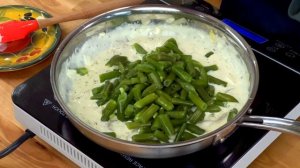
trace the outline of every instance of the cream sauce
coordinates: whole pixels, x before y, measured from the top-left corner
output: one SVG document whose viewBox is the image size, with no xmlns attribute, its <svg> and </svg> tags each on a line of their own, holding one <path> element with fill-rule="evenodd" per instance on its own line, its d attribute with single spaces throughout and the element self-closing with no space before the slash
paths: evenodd
<svg viewBox="0 0 300 168">
<path fill-rule="evenodd" d="M 61 71 L 60 79 L 61 83 L 60 92 L 64 92 L 63 96 L 70 110 L 83 121 L 87 123 L 92 127 L 102 132 L 116 132 L 118 138 L 127 140 L 131 140 L 131 136 L 138 132 L 135 130 L 129 130 L 124 123 L 117 120 L 116 117 L 110 122 L 103 122 L 100 120 L 102 107 L 98 107 L 94 100 L 89 99 L 92 96 L 91 89 L 100 85 L 98 75 L 111 69 L 104 64 L 113 56 L 117 54 L 127 56 L 131 61 L 142 58 L 136 52 L 131 45 L 135 43 L 139 43 L 148 51 L 154 50 L 156 47 L 160 46 L 168 39 L 172 37 L 175 38 L 180 49 L 186 54 L 192 55 L 194 59 L 200 61 L 204 66 L 215 64 L 219 67 L 219 71 L 210 71 L 209 74 L 229 82 L 227 87 L 215 85 L 216 91 L 224 92 L 232 95 L 238 99 L 239 103 L 228 103 L 226 107 L 222 107 L 222 111 L 217 113 L 212 113 L 206 112 L 205 120 L 197 124 L 208 133 L 224 125 L 227 121 L 228 111 L 233 108 L 241 109 L 248 99 L 249 95 L 249 75 L 245 64 L 239 57 L 235 48 L 228 43 L 226 38 L 216 35 L 211 30 L 210 34 L 203 30 L 185 26 L 172 24 L 160 25 L 156 25 L 147 23 L 142 25 L 134 24 L 123 25 L 108 33 L 102 33 L 87 40 L 82 47 L 77 49 L 68 60 L 62 66 L 66 68 Z M 77 75 L 74 68 L 85 66 L 90 72 L 84 76 Z M 214 54 L 208 58 L 203 55 L 212 50 Z"/>
</svg>

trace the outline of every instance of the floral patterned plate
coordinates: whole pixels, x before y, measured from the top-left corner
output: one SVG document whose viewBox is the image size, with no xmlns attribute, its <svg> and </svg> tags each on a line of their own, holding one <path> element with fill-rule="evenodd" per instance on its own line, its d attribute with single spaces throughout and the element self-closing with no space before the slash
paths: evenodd
<svg viewBox="0 0 300 168">
<path fill-rule="evenodd" d="M 46 28 L 40 29 L 29 35 L 29 37 L 15 42 L 10 46 L 10 50 L 8 49 L 4 52 L 0 52 L 0 72 L 8 71 L 12 71 L 26 68 L 36 64 L 42 61 L 48 57 L 58 44 L 60 40 L 61 36 L 61 30 L 58 24 L 53 26 L 50 26 Z M 0 6 L 0 23 L 9 20 L 29 20 L 39 18 L 48 18 L 52 16 L 46 12 L 39 9 L 28 6 L 14 5 L 10 5 L 8 6 Z"/>
</svg>

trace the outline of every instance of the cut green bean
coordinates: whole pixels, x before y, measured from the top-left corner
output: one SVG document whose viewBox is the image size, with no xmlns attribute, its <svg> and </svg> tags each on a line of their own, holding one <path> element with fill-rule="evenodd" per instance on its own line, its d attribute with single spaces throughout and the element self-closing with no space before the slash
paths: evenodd
<svg viewBox="0 0 300 168">
<path fill-rule="evenodd" d="M 227 86 L 227 82 L 224 81 L 218 78 L 214 77 L 210 75 L 206 76 L 208 77 L 208 81 L 211 83 L 218 84 L 216 85 L 221 85 L 225 87 Z"/>
<path fill-rule="evenodd" d="M 79 67 L 81 68 L 76 68 L 76 73 L 82 76 L 86 75 L 87 73 L 88 75 L 88 69 L 84 67 Z"/>
<path fill-rule="evenodd" d="M 196 136 L 190 133 L 185 131 L 185 132 L 182 133 L 180 140 L 183 141 L 190 140 L 196 138 Z"/>
<path fill-rule="evenodd" d="M 100 74 L 99 76 L 100 80 L 100 82 L 104 82 L 105 80 L 109 80 L 120 76 L 121 74 L 118 70 L 114 70 L 112 71 Z"/>
<path fill-rule="evenodd" d="M 155 130 L 153 134 L 158 140 L 165 142 L 169 142 L 169 137 L 162 132 L 158 130 Z"/>
<path fill-rule="evenodd" d="M 125 118 L 131 118 L 134 114 L 134 106 L 130 104 L 129 104 L 126 108 L 124 112 Z"/>
<path fill-rule="evenodd" d="M 174 106 L 171 101 L 170 101 L 163 96 L 159 96 L 156 100 L 155 102 L 166 110 L 170 111 L 171 110 L 175 107 Z"/>
<path fill-rule="evenodd" d="M 132 140 L 135 142 L 143 142 L 151 140 L 154 140 L 155 137 L 154 137 L 153 133 L 142 133 L 140 134 L 136 134 L 132 136 Z"/>
<path fill-rule="evenodd" d="M 99 93 L 103 90 L 104 86 L 105 85 L 102 85 L 98 87 L 92 89 L 92 95 L 95 95 Z"/>
<path fill-rule="evenodd" d="M 202 111 L 198 109 L 195 109 L 197 110 L 193 113 L 192 114 L 189 119 L 189 121 L 191 124 L 195 124 L 198 123 L 198 122 L 203 120 L 205 116 L 205 112 Z"/>
<path fill-rule="evenodd" d="M 163 83 L 165 87 L 168 87 L 172 84 L 176 77 L 175 73 L 172 72 L 170 73 L 169 74 L 165 79 Z"/>
<path fill-rule="evenodd" d="M 107 104 L 106 106 L 102 111 L 101 121 L 108 121 L 111 114 L 113 114 L 113 113 L 116 109 L 117 108 L 117 104 L 116 101 L 112 100 L 110 100 Z"/>
<path fill-rule="evenodd" d="M 234 117 L 238 114 L 238 110 L 235 108 L 234 108 L 230 110 L 228 114 L 227 121 L 229 121 L 233 119 L 234 118 L 236 118 Z"/>
<path fill-rule="evenodd" d="M 180 141 L 180 140 L 182 136 L 185 131 L 186 127 L 186 123 L 182 124 L 182 125 L 179 130 L 175 137 L 174 142 L 176 142 Z"/>
<path fill-rule="evenodd" d="M 142 97 L 142 92 L 141 94 L 142 90 L 147 86 L 145 84 L 139 83 L 141 84 L 136 84 L 132 89 L 133 95 L 136 101 L 140 100 Z"/>
<path fill-rule="evenodd" d="M 183 124 L 187 122 L 186 118 L 181 118 L 183 119 L 171 119 L 171 124 L 172 122 L 173 127 L 181 126 Z"/>
<path fill-rule="evenodd" d="M 221 110 L 222 109 L 218 106 L 214 104 L 213 105 L 209 105 L 206 110 L 208 112 L 220 112 Z"/>
<path fill-rule="evenodd" d="M 204 68 L 207 72 L 210 71 L 214 71 L 218 70 L 218 66 L 215 64 L 214 65 L 206 66 Z"/>
<path fill-rule="evenodd" d="M 228 102 L 238 102 L 238 100 L 234 97 L 228 94 L 220 92 L 219 91 L 216 95 L 216 100 Z"/>
<path fill-rule="evenodd" d="M 192 124 L 187 124 L 187 125 L 186 129 L 192 133 L 194 134 L 201 135 L 206 132 L 205 131 L 205 130 L 202 129 L 196 125 Z"/>
<path fill-rule="evenodd" d="M 175 131 L 171 122 L 167 114 L 159 114 L 159 116 L 158 117 L 161 124 L 161 126 L 164 132 L 169 136 L 173 135 L 175 132 Z"/>
<path fill-rule="evenodd" d="M 158 90 L 157 86 L 154 84 L 151 85 L 144 89 L 144 91 L 142 93 L 142 97 L 144 97 L 155 92 L 157 90 Z"/>
<path fill-rule="evenodd" d="M 156 90 L 156 92 L 155 93 L 160 96 L 163 97 L 169 101 L 171 101 L 171 99 L 172 99 L 170 95 L 161 90 Z"/>
<path fill-rule="evenodd" d="M 135 129 L 147 126 L 151 126 L 150 125 L 149 123 L 144 124 L 146 123 L 134 122 L 136 121 L 132 122 L 127 122 L 125 123 L 128 129 Z"/>
<path fill-rule="evenodd" d="M 200 110 L 205 111 L 207 107 L 207 105 L 197 94 L 197 93 L 190 91 L 189 90 L 188 96 L 189 98 Z"/>
<path fill-rule="evenodd" d="M 139 128 L 139 133 L 151 133 L 152 132 L 151 127 L 152 126 L 144 126 Z"/>
<path fill-rule="evenodd" d="M 126 107 L 126 104 L 127 94 L 123 88 L 120 88 L 120 93 L 118 97 L 117 106 L 117 118 L 122 121 L 124 121 L 125 116 L 124 111 Z"/>
<path fill-rule="evenodd" d="M 202 86 L 197 86 L 199 87 L 195 87 L 200 97 L 206 102 L 208 102 L 211 98 L 208 93 Z"/>
<path fill-rule="evenodd" d="M 152 65 L 148 63 L 141 63 L 143 64 L 139 64 L 135 66 L 135 70 L 136 69 L 141 72 L 146 72 L 147 73 L 154 72 L 155 71 L 155 67 Z"/>
<path fill-rule="evenodd" d="M 159 76 L 157 73 L 158 72 L 152 72 L 148 74 L 148 78 L 151 80 L 154 85 L 156 85 L 156 88 L 161 89 L 163 88 L 163 86 Z"/>
<path fill-rule="evenodd" d="M 127 65 L 129 62 L 127 57 L 125 56 L 115 55 L 104 65 L 109 66 L 118 66 L 120 62 L 121 63 L 124 65 Z"/>
<path fill-rule="evenodd" d="M 140 44 L 136 43 L 134 43 L 133 46 L 135 49 L 137 53 L 142 54 L 147 54 L 147 52 Z"/>
<path fill-rule="evenodd" d="M 158 114 L 154 119 L 154 120 L 151 126 L 151 130 L 156 130 L 161 128 L 160 119 L 159 121 Z"/>
<path fill-rule="evenodd" d="M 166 114 L 171 118 L 177 119 L 181 119 L 185 118 L 186 115 L 186 111 L 167 111 Z"/>
<path fill-rule="evenodd" d="M 116 138 L 116 133 L 114 132 L 102 132 L 102 133 L 112 137 Z"/>
<path fill-rule="evenodd" d="M 190 75 L 185 71 L 181 68 L 177 66 L 172 66 L 172 72 L 173 72 L 181 79 L 186 82 L 190 83 L 192 80 L 192 76 Z"/>
<path fill-rule="evenodd" d="M 173 98 L 172 97 L 171 102 L 176 105 L 180 105 L 193 106 L 194 105 L 193 102 L 187 100 L 183 100 L 178 98 Z"/>
<path fill-rule="evenodd" d="M 160 107 L 154 104 L 150 104 L 152 105 L 143 112 L 141 118 L 140 116 L 140 120 L 142 123 L 146 123 L 151 119 L 149 118 L 153 118 L 154 114 L 158 111 L 159 108 Z"/>
<path fill-rule="evenodd" d="M 142 108 L 147 105 L 151 103 L 156 100 L 158 96 L 154 93 L 152 93 L 148 95 L 138 101 L 134 104 L 134 107 L 138 108 Z"/>
</svg>

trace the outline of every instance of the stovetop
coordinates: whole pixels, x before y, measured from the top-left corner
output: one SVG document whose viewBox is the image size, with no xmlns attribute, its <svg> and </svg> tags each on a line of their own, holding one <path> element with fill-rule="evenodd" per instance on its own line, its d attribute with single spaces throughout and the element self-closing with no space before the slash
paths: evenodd
<svg viewBox="0 0 300 168">
<path fill-rule="evenodd" d="M 83 135 L 70 123 L 62 109 L 53 97 L 53 93 L 51 87 L 49 77 L 50 79 L 49 67 L 20 85 L 16 88 L 12 97 L 14 104 L 16 105 L 64 139 L 98 163 L 105 167 L 161 167 L 164 165 L 176 165 L 176 167 L 186 167 L 190 168 L 197 167 L 231 167 L 265 135 L 267 131 L 241 127 L 239 128 L 227 139 L 223 143 L 212 146 L 198 152 L 184 156 L 166 159 L 147 159 L 135 158 L 107 150 L 89 140 Z M 287 68 L 289 64 L 283 64 L 277 60 L 269 59 L 276 57 L 277 52 L 273 54 L 259 48 L 254 49 L 258 62 L 260 73 L 260 80 L 257 95 L 250 109 L 251 114 L 256 115 L 272 116 L 277 117 L 285 117 L 300 101 L 300 95 L 299 91 L 300 81 L 300 73 L 293 68 Z M 262 46 L 266 44 L 257 44 L 253 39 L 246 39 L 254 46 Z"/>
</svg>

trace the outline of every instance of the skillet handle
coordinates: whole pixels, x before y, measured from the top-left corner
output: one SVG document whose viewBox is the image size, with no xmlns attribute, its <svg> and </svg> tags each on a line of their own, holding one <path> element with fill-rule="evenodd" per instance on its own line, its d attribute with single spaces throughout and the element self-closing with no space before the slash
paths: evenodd
<svg viewBox="0 0 300 168">
<path fill-rule="evenodd" d="M 255 116 L 245 116 L 241 118 L 240 122 L 237 123 L 238 125 L 248 127 L 256 128 L 260 129 L 278 131 L 284 133 L 288 133 L 300 136 L 300 122 L 299 122 L 295 120 L 280 118 L 273 117 Z"/>
</svg>

